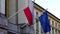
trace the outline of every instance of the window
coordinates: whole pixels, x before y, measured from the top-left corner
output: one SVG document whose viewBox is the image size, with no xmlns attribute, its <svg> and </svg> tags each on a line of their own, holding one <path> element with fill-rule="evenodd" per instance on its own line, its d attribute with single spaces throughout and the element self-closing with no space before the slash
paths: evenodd
<svg viewBox="0 0 60 34">
<path fill-rule="evenodd" d="M 60 34 L 60 31 L 58 31 L 58 34 Z"/>
<path fill-rule="evenodd" d="M 55 21 L 55 27 L 57 27 L 57 23 Z"/>
<path fill-rule="evenodd" d="M 39 25 L 40 24 L 36 23 L 36 30 L 39 31 Z"/>
<path fill-rule="evenodd" d="M 49 18 L 49 22 L 50 26 L 51 24 L 50 20 L 51 21 Z"/>
<path fill-rule="evenodd" d="M 52 28 L 52 34 L 54 34 L 54 28 Z"/>
<path fill-rule="evenodd" d="M 60 25 L 58 23 L 58 28 L 60 28 Z"/>
<path fill-rule="evenodd" d="M 52 21 L 52 25 L 54 26 L 54 21 Z"/>
<path fill-rule="evenodd" d="M 41 34 L 44 34 L 42 27 L 41 29 Z"/>
<path fill-rule="evenodd" d="M 36 34 L 39 34 L 37 30 Z"/>
<path fill-rule="evenodd" d="M 36 12 L 36 15 L 38 15 L 38 12 Z"/>
<path fill-rule="evenodd" d="M 36 16 L 38 17 L 38 12 L 36 12 Z"/>
<path fill-rule="evenodd" d="M 57 34 L 57 29 L 55 29 L 55 34 Z"/>
<path fill-rule="evenodd" d="M 36 18 L 36 23 L 38 23 L 38 18 Z"/>
<path fill-rule="evenodd" d="M 50 18 L 50 23 L 52 26 L 52 20 Z"/>
</svg>

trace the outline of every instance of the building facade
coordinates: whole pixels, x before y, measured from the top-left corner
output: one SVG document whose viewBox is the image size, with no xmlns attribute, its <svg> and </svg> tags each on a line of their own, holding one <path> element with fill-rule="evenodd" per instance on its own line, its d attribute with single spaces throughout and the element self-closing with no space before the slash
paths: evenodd
<svg viewBox="0 0 60 34">
<path fill-rule="evenodd" d="M 20 34 L 20 32 L 18 31 L 18 28 L 17 25 L 12 23 L 8 20 L 8 14 L 9 13 L 8 10 L 9 10 L 9 6 L 8 5 L 9 4 L 9 0 L 0 0 L 0 34 Z M 8 13 L 7 12 L 8 12 Z M 13 22 L 14 22 L 14 21 Z"/>
<path fill-rule="evenodd" d="M 51 31 L 46 33 L 49 34 L 60 34 L 60 28 L 59 30 L 60 26 L 60 19 L 55 16 L 49 12 L 48 13 L 48 17 L 50 21 Z M 43 13 L 45 9 L 37 4 L 35 2 L 34 5 L 35 3 L 34 7 L 36 12 L 36 24 L 37 22 L 36 27 L 36 33 L 39 34 L 44 34 L 44 33 L 41 27 L 38 17 L 42 14 L 43 14 Z"/>
<path fill-rule="evenodd" d="M 25 4 L 22 4 L 22 2 L 25 2 L 25 0 L 2 0 L 0 1 L 0 6 L 1 8 L 0 9 L 2 10 L 0 11 L 0 23 L 1 24 L 0 27 L 2 31 L 1 32 L 0 34 L 2 34 L 2 33 L 5 34 L 6 31 L 6 34 L 34 34 L 34 29 L 32 28 L 30 26 L 26 24 L 26 27 L 24 23 L 27 23 L 27 21 L 26 21 L 25 17 L 23 16 L 23 13 L 22 13 L 23 11 L 21 10 L 22 9 L 22 6 L 24 7 Z M 18 11 L 20 9 L 19 13 L 18 14 L 16 14 Z M 23 27 L 20 27 L 22 25 Z M 23 23 L 24 25 L 22 25 Z M 23 29 L 25 27 L 25 29 Z M 22 14 L 20 15 L 20 14 Z M 28 28 L 26 29 L 26 28 Z M 20 31 L 20 30 L 22 30 Z M 23 31 L 21 32 L 21 31 Z M 30 31 L 32 31 L 30 32 Z M 24 33 L 24 32 L 26 32 Z M 27 1 L 27 0 L 26 1 Z M 4 2 L 4 3 L 3 2 Z M 22 5 L 21 4 L 22 4 Z M 4 11 L 3 11 L 4 10 Z M 20 16 L 20 17 L 19 16 Z"/>
<path fill-rule="evenodd" d="M 43 29 L 41 28 L 40 22 L 38 17 L 42 14 L 42 15 L 45 9 L 34 2 L 33 2 L 34 3 L 34 13 L 36 18 L 35 19 L 36 19 L 36 24 L 33 27 L 30 27 L 27 23 L 26 19 L 25 19 L 26 17 L 25 18 L 22 12 L 24 11 L 22 10 L 25 6 L 24 6 L 25 4 L 27 5 L 28 3 L 27 2 L 28 2 L 28 0 L 0 0 L 0 34 L 44 34 Z M 48 16 L 50 21 L 51 31 L 50 32 L 47 32 L 47 34 L 60 34 L 60 29 L 59 29 L 60 28 L 60 19 L 53 15 L 53 14 L 50 13 L 50 12 L 48 12 Z M 3 22 L 2 24 L 1 19 L 4 21 L 4 19 L 3 18 L 5 18 L 5 21 L 7 20 L 7 22 Z M 17 13 L 19 11 L 19 13 Z M 24 3 L 21 3 L 24 2 Z M 5 17 L 5 16 L 7 16 Z M 2 18 L 2 17 L 4 17 Z M 35 28 L 34 27 L 35 26 Z M 36 29 L 34 30 L 34 29 Z M 32 31 L 30 32 L 30 31 Z M 31 1 L 31 0 L 30 1 Z M 26 3 L 27 3 L 27 4 Z M 1 14 L 2 13 L 2 14 Z M 34 28 L 34 29 L 33 29 Z M 28 33 L 27 33 L 28 32 Z"/>
</svg>

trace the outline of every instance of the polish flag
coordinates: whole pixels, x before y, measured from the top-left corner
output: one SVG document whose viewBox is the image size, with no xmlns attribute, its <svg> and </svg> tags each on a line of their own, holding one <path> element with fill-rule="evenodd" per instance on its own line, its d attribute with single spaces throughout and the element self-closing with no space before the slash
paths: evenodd
<svg viewBox="0 0 60 34">
<path fill-rule="evenodd" d="M 34 16 L 33 18 L 34 14 L 34 9 L 32 0 L 18 0 L 18 9 L 20 10 L 18 14 L 18 24 L 21 24 L 26 23 L 30 25 L 34 25 L 33 24 L 34 20 L 33 22 L 34 18 L 33 20 Z"/>
<path fill-rule="evenodd" d="M 25 9 L 24 7 L 24 12 L 29 24 L 29 25 L 33 25 L 33 14 L 32 14 L 34 10 L 33 7 L 33 2 L 31 0 L 28 4 L 28 5 Z M 28 0 L 28 1 L 29 1 L 30 0 Z"/>
</svg>

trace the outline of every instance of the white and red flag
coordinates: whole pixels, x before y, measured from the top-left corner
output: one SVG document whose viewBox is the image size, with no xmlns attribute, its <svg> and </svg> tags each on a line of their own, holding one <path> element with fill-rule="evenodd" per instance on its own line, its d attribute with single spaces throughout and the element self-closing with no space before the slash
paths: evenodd
<svg viewBox="0 0 60 34">
<path fill-rule="evenodd" d="M 19 12 L 21 13 L 18 14 L 18 22 L 21 23 L 25 23 L 25 22 L 29 24 L 29 25 L 33 25 L 33 16 L 34 12 L 33 14 L 34 11 L 33 4 L 32 0 L 19 0 L 18 3 L 18 9 L 20 10 L 24 10 Z M 19 1 L 20 1 L 20 2 L 19 3 Z"/>
<path fill-rule="evenodd" d="M 33 16 L 32 12 L 34 11 L 33 6 L 33 2 L 30 0 L 31 1 L 28 0 L 28 5 L 25 9 L 24 7 L 24 12 L 29 24 L 29 25 L 33 25 Z"/>
</svg>

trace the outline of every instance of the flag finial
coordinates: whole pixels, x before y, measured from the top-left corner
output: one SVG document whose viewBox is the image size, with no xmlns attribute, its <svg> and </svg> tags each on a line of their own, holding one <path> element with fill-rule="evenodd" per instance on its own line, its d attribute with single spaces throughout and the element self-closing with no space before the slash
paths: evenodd
<svg viewBox="0 0 60 34">
<path fill-rule="evenodd" d="M 44 9 L 47 10 L 48 10 L 48 8 Z"/>
</svg>

